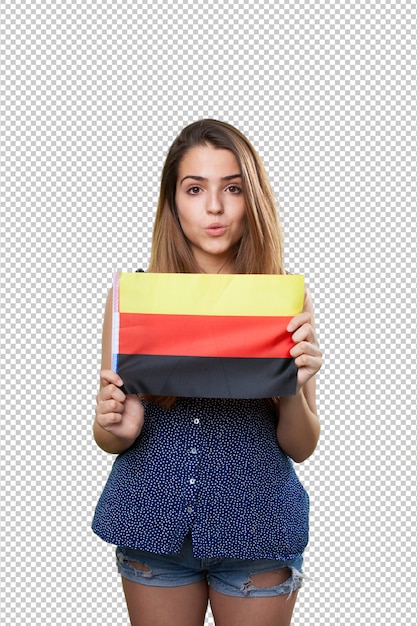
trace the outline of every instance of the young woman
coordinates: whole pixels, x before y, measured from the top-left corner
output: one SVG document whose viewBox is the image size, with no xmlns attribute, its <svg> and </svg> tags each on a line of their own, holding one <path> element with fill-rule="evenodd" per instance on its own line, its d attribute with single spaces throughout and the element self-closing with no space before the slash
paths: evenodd
<svg viewBox="0 0 417 626">
<path fill-rule="evenodd" d="M 317 444 L 320 429 L 316 410 L 315 375 L 321 367 L 322 356 L 316 340 L 313 307 L 310 295 L 306 290 L 303 312 L 293 318 L 287 327 L 295 344 L 291 353 L 297 367 L 297 390 L 294 396 L 260 400 L 205 399 L 203 378 L 200 398 L 139 397 L 121 392 L 122 379 L 111 369 L 111 292 L 107 301 L 104 318 L 102 364 L 94 430 L 95 440 L 104 451 L 118 455 L 94 515 L 93 530 L 104 540 L 117 545 L 116 554 L 132 626 L 202 626 L 209 599 L 216 626 L 289 626 L 302 576 L 302 554 L 308 540 L 308 496 L 296 476 L 292 461 L 301 462 L 311 455 Z M 255 273 L 284 274 L 281 232 L 273 194 L 262 163 L 246 137 L 229 124 L 213 120 L 200 120 L 183 129 L 169 151 L 163 171 L 159 202 L 154 226 L 150 272 Z"/>
</svg>

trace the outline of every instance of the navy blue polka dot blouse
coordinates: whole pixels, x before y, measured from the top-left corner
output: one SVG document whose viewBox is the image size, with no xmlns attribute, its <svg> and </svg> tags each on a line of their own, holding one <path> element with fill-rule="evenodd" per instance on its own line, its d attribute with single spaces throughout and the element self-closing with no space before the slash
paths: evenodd
<svg viewBox="0 0 417 626">
<path fill-rule="evenodd" d="M 195 558 L 293 559 L 302 553 L 308 541 L 308 495 L 298 479 L 291 460 L 277 445 L 275 412 L 266 400 L 236 400 L 180 398 L 170 410 L 145 402 L 145 422 L 141 433 L 134 445 L 116 458 L 110 475 L 97 505 L 93 523 L 93 531 L 107 542 L 161 554 L 179 553 L 186 534 L 191 533 Z"/>
</svg>

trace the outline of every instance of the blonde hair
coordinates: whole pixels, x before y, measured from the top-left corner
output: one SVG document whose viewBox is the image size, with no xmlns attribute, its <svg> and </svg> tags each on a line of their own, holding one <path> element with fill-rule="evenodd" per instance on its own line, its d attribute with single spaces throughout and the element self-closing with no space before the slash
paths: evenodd
<svg viewBox="0 0 417 626">
<path fill-rule="evenodd" d="M 199 146 L 209 145 L 216 148 L 230 150 L 234 155 L 240 167 L 247 214 L 247 225 L 241 240 L 235 245 L 234 260 L 235 273 L 262 274 L 285 274 L 283 263 L 283 239 L 274 196 L 270 183 L 261 159 L 247 138 L 233 126 L 224 122 L 210 119 L 205 119 L 193 123 L 184 128 L 173 143 L 168 153 L 162 173 L 159 198 L 153 231 L 151 257 L 149 268 L 150 272 L 198 273 L 201 271 L 194 258 L 190 247 L 180 225 L 175 201 L 179 164 L 190 149 Z M 148 402 L 153 402 L 167 409 L 174 405 L 176 398 L 168 396 L 152 396 L 147 394 L 143 396 Z"/>
<path fill-rule="evenodd" d="M 234 155 L 241 169 L 243 193 L 245 197 L 247 213 L 247 225 L 241 240 L 236 244 L 234 252 L 235 273 L 262 274 L 283 274 L 283 240 L 274 195 L 263 164 L 255 149 L 244 135 L 230 124 L 212 119 L 205 119 L 193 123 L 184 128 L 173 143 L 168 153 L 162 173 L 159 198 L 153 231 L 151 257 L 149 272 L 179 272 L 183 273 L 200 272 L 179 222 L 175 200 L 179 164 L 189 150 L 198 146 L 210 145 L 216 148 L 230 150 Z"/>
</svg>

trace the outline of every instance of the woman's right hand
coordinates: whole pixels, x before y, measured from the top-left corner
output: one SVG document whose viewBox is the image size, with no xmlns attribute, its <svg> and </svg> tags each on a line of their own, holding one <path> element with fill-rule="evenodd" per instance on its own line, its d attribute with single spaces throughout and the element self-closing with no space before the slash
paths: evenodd
<svg viewBox="0 0 417 626">
<path fill-rule="evenodd" d="M 119 438 L 133 442 L 139 435 L 142 429 L 144 421 L 144 409 L 142 403 L 139 399 L 136 394 L 124 394 L 119 387 L 124 383 L 115 371 L 103 369 L 100 373 L 100 381 L 101 387 L 96 399 L 96 422 L 101 428 Z"/>
</svg>

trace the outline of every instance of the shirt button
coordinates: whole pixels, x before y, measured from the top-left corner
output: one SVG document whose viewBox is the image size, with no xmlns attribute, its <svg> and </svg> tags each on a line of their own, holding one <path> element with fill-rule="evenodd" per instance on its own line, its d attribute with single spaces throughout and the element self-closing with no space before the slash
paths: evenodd
<svg viewBox="0 0 417 626">
<path fill-rule="evenodd" d="M 192 421 L 194 421 L 194 425 L 195 423 L 196 425 L 200 423 L 200 419 L 198 418 L 196 418 Z"/>
<path fill-rule="evenodd" d="M 191 485 L 194 485 L 196 481 L 196 480 L 197 479 L 191 478 L 189 482 L 190 482 Z"/>
<path fill-rule="evenodd" d="M 193 509 L 190 505 L 188 508 L 187 506 L 187 511 L 188 513 L 192 513 L 193 511 Z"/>
<path fill-rule="evenodd" d="M 196 453 L 197 455 L 197 450 L 194 446 L 192 449 L 191 447 L 191 454 L 195 455 Z"/>
</svg>

